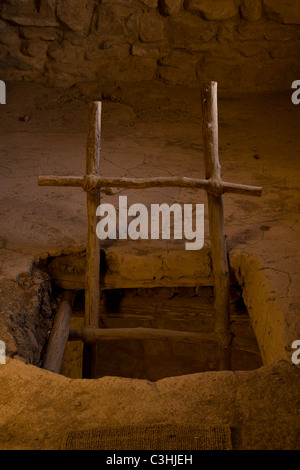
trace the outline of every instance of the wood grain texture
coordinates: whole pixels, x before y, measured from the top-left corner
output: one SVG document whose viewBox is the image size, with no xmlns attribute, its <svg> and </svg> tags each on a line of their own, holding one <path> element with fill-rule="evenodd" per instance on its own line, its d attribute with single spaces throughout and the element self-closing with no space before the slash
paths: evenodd
<svg viewBox="0 0 300 470">
<path fill-rule="evenodd" d="M 90 328 L 85 328 L 78 330 L 70 330 L 69 341 L 80 341 L 91 344 L 99 342 L 133 340 L 140 340 L 145 341 L 149 340 L 154 341 L 194 343 L 194 344 L 209 343 L 214 344 L 217 350 L 219 343 L 219 337 L 216 332 L 200 333 L 202 332 L 184 331 L 158 328 L 136 327 L 129 328 L 100 328 L 96 329 Z M 233 348 L 259 355 L 259 353 L 255 345 L 248 339 L 235 337 L 232 343 Z"/>
<path fill-rule="evenodd" d="M 226 348 L 230 344 L 231 336 L 229 328 L 230 322 L 230 302 L 229 279 L 229 270 L 225 237 L 223 205 L 222 195 L 217 196 L 207 193 L 208 201 L 209 224 L 211 253 L 213 266 L 215 305 L 215 331 L 219 334 L 221 347 Z M 217 97 L 217 82 L 212 82 L 203 86 L 202 100 L 203 106 L 203 131 L 204 149 L 205 167 L 206 179 L 212 178 L 217 181 L 221 180 L 221 166 L 219 161 L 218 148 L 218 120 Z"/>
<path fill-rule="evenodd" d="M 69 336 L 73 302 L 75 295 L 75 291 L 65 291 L 63 294 L 61 303 L 57 312 L 55 318 L 48 343 L 43 368 L 56 373 L 60 373 L 61 366 L 65 349 Z"/>
<path fill-rule="evenodd" d="M 110 187 L 134 189 L 142 189 L 154 187 L 175 187 L 201 189 L 209 192 L 212 185 L 211 179 L 201 179 L 182 177 L 164 177 L 142 178 L 124 178 L 93 176 L 89 175 L 85 177 L 83 176 L 62 176 L 47 175 L 39 177 L 38 182 L 39 186 L 58 186 L 90 188 L 87 192 L 98 189 Z M 258 186 L 240 184 L 228 182 L 221 182 L 222 192 L 227 193 L 256 196 L 261 196 L 262 192 L 262 188 Z"/>
<path fill-rule="evenodd" d="M 129 339 L 144 340 L 173 341 L 192 342 L 198 343 L 202 341 L 209 341 L 217 344 L 218 339 L 216 333 L 204 333 L 180 331 L 174 330 L 151 328 L 138 327 L 136 328 L 107 328 L 101 329 L 85 328 L 81 330 L 74 330 L 70 331 L 70 340 L 77 340 L 81 339 L 83 342 L 92 343 L 103 341 L 120 340 L 131 340 Z"/>
<path fill-rule="evenodd" d="M 97 226 L 96 210 L 100 203 L 100 197 L 99 190 L 87 193 L 87 238 L 86 261 L 86 278 L 85 301 L 85 306 L 86 326 L 98 327 L 99 318 L 100 278 L 100 241 L 96 234 L 96 224 Z M 101 102 L 91 102 L 89 108 L 89 124 L 87 142 L 86 165 L 86 173 L 98 176 L 100 169 L 100 151 L 101 129 Z"/>
</svg>

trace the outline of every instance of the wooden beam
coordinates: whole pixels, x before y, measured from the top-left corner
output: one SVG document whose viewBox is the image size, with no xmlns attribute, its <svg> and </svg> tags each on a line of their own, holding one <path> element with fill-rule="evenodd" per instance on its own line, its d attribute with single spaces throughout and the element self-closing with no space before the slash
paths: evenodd
<svg viewBox="0 0 300 470">
<path fill-rule="evenodd" d="M 38 185 L 41 186 L 53 186 L 74 187 L 82 187 L 84 186 L 85 178 L 84 176 L 61 176 L 47 175 L 43 175 L 38 177 Z"/>
<path fill-rule="evenodd" d="M 100 241 L 96 234 L 96 227 L 97 223 L 96 214 L 96 210 L 100 203 L 100 193 L 98 189 L 86 193 L 87 203 L 87 233 L 85 289 L 85 325 L 88 327 L 98 328 L 99 324 L 100 281 Z M 101 102 L 91 102 L 89 105 L 89 115 L 88 132 L 86 152 L 86 174 L 93 177 L 99 176 L 100 168 L 101 127 Z M 85 345 L 83 353 L 83 378 L 94 378 L 96 373 L 97 365 L 97 345 Z"/>
<path fill-rule="evenodd" d="M 86 278 L 85 301 L 85 320 L 86 326 L 98 327 L 99 318 L 100 278 L 100 241 L 96 234 L 96 227 L 97 223 L 96 214 L 96 210 L 100 203 L 100 197 L 99 190 L 95 190 L 87 193 L 87 239 L 86 262 Z M 91 102 L 89 109 L 89 126 L 87 142 L 86 171 L 88 175 L 98 176 L 100 169 L 101 110 L 101 102 Z"/>
<path fill-rule="evenodd" d="M 172 341 L 179 342 L 189 342 L 198 343 L 202 341 L 212 342 L 217 344 L 218 338 L 215 333 L 198 333 L 164 329 L 148 328 L 139 327 L 135 328 L 100 328 L 96 329 L 92 328 L 84 328 L 81 330 L 70 330 L 69 341 L 78 341 L 80 340 L 86 343 L 91 343 L 115 340 L 130 340 L 128 339 L 143 340 Z"/>
<path fill-rule="evenodd" d="M 63 293 L 62 300 L 57 311 L 48 343 L 43 368 L 56 373 L 60 372 L 62 362 L 66 344 L 69 337 L 70 326 L 72 311 L 72 307 L 75 295 L 75 291 L 66 291 Z"/>
<path fill-rule="evenodd" d="M 217 97 L 217 83 L 213 82 L 204 85 L 202 98 L 203 108 L 203 131 L 204 147 L 205 169 L 206 179 L 214 179 L 216 189 L 215 194 L 207 192 L 208 202 L 209 226 L 211 251 L 214 278 L 215 312 L 215 332 L 219 335 L 221 347 L 225 349 L 229 346 L 231 339 L 230 326 L 230 311 L 229 270 L 225 238 L 223 205 L 222 196 L 218 191 L 218 186 L 221 180 L 221 169 L 218 152 L 218 120 Z M 224 369 L 229 366 L 224 364 Z"/>
<path fill-rule="evenodd" d="M 110 187 L 118 187 L 132 189 L 142 189 L 154 187 L 176 187 L 200 189 L 209 191 L 213 181 L 206 179 L 201 179 L 182 177 L 169 177 L 135 178 L 124 178 L 94 176 L 92 177 L 88 176 L 84 177 L 44 175 L 39 177 L 38 182 L 39 186 L 54 186 L 77 187 L 82 187 L 89 191 L 88 187 L 93 189 L 92 190 Z M 231 193 L 244 195 L 261 196 L 262 192 L 262 188 L 258 186 L 246 185 L 227 182 L 221 182 L 223 193 Z"/>
<path fill-rule="evenodd" d="M 98 328 L 100 329 L 84 328 L 81 330 L 70 330 L 69 341 L 81 341 L 86 343 L 90 343 L 126 340 L 140 340 L 163 341 L 191 343 L 197 344 L 206 343 L 212 343 L 217 350 L 219 338 L 215 332 L 207 333 L 163 329 L 151 328 L 137 327 L 135 328 Z M 246 338 L 242 338 L 234 337 L 232 343 L 232 348 L 238 350 L 244 351 L 253 354 L 259 355 L 257 348 L 253 343 Z"/>
</svg>

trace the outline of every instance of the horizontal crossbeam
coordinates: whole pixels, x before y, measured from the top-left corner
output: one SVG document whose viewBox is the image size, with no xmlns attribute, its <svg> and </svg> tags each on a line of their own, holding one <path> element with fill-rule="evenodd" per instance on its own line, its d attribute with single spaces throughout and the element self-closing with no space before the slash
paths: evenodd
<svg viewBox="0 0 300 470">
<path fill-rule="evenodd" d="M 133 328 L 97 328 L 99 329 L 85 327 L 81 330 L 70 330 L 69 339 L 70 341 L 79 340 L 88 343 L 116 340 L 127 340 L 131 339 L 140 340 L 179 341 L 188 342 L 194 342 L 199 343 L 199 341 L 217 342 L 217 337 L 215 333 L 199 333 L 178 331 L 174 330 L 150 328 L 139 327 Z"/>
<path fill-rule="evenodd" d="M 92 328 L 86 327 L 80 330 L 70 330 L 69 337 L 69 341 L 80 341 L 92 344 L 98 342 L 102 342 L 124 340 L 140 340 L 163 341 L 191 343 L 196 344 L 207 343 L 218 348 L 223 338 L 215 332 L 207 333 L 162 329 L 138 327 L 134 328 Z M 234 337 L 232 343 L 233 348 L 253 353 L 258 352 L 251 342 L 243 338 Z"/>
<path fill-rule="evenodd" d="M 257 196 L 261 196 L 262 192 L 262 187 L 225 182 L 219 179 L 201 179 L 182 177 L 131 178 L 104 177 L 89 175 L 79 177 L 71 176 L 58 176 L 46 175 L 38 177 L 38 184 L 41 186 L 58 186 L 81 187 L 88 192 L 103 188 L 112 187 L 118 187 L 132 189 L 141 189 L 159 187 L 175 187 L 201 189 L 213 194 L 220 195 L 223 193 L 231 193 Z"/>
</svg>

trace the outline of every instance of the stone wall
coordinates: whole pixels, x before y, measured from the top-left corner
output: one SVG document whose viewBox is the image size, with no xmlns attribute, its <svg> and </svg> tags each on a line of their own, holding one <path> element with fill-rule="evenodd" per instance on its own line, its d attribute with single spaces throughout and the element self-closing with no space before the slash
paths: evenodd
<svg viewBox="0 0 300 470">
<path fill-rule="evenodd" d="M 30 273 L 23 272 L 19 275 L 17 280 L 9 279 L 1 279 L 0 284 L 0 338 L 5 342 L 6 348 L 6 354 L 11 357 L 15 357 L 34 365 L 41 366 L 42 362 L 42 354 L 48 341 L 50 331 L 53 325 L 53 321 L 57 308 L 57 303 L 55 298 L 51 292 L 51 285 L 48 276 L 34 267 Z"/>
<path fill-rule="evenodd" d="M 278 90 L 290 88 L 291 82 L 300 77 L 300 2 L 294 0 L 46 0 L 2 0 L 0 4 L 0 79 L 36 81 L 47 85 L 68 87 L 79 82 L 97 82 L 101 87 L 108 83 L 125 82 L 129 83 L 157 79 L 167 84 L 193 87 L 205 80 L 217 80 L 220 88 L 231 89 L 237 87 L 242 90 Z"/>
</svg>

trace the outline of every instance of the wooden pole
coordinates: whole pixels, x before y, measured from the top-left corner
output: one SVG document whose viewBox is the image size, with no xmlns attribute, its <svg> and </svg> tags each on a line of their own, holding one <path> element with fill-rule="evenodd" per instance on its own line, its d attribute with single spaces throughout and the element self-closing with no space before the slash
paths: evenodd
<svg viewBox="0 0 300 470">
<path fill-rule="evenodd" d="M 215 193 L 207 192 L 208 202 L 209 223 L 211 252 L 213 266 L 215 305 L 215 331 L 219 336 L 221 349 L 227 349 L 231 341 L 231 335 L 229 327 L 230 323 L 230 297 L 229 270 L 224 228 L 224 219 L 222 195 L 218 193 L 218 185 L 221 180 L 221 168 L 218 153 L 218 120 L 217 97 L 217 82 L 212 82 L 203 86 L 203 130 L 204 148 L 205 170 L 206 178 L 215 180 Z M 221 368 L 229 368 L 228 358 L 224 353 L 224 363 Z"/>
<path fill-rule="evenodd" d="M 85 302 L 85 320 L 86 326 L 98 327 L 99 315 L 99 292 L 100 270 L 100 241 L 96 234 L 96 227 L 97 223 L 96 214 L 96 210 L 100 203 L 100 198 L 99 189 L 91 192 L 87 192 L 87 238 L 86 261 L 86 279 Z M 101 128 L 101 102 L 91 102 L 89 110 L 89 128 L 87 142 L 86 174 L 98 176 L 100 168 L 100 150 Z"/>
<path fill-rule="evenodd" d="M 135 328 L 100 328 L 96 329 L 90 328 L 85 328 L 81 330 L 71 330 L 69 338 L 70 341 L 76 341 L 80 340 L 87 343 L 91 343 L 115 340 L 143 340 L 174 341 L 191 342 L 199 344 L 204 341 L 215 343 L 217 346 L 218 339 L 215 333 L 207 333 L 191 332 L 163 329 L 151 328 L 137 327 Z"/>
<path fill-rule="evenodd" d="M 88 187 L 89 179 L 91 180 L 91 184 L 94 189 L 98 189 L 110 187 L 117 187 L 133 189 L 141 189 L 155 187 L 176 187 L 210 190 L 211 181 L 208 179 L 201 179 L 182 177 L 163 177 L 141 178 L 128 178 L 124 177 L 120 178 L 114 177 L 103 177 L 99 176 L 90 178 L 91 177 L 58 176 L 46 175 L 39 177 L 38 182 L 39 186 L 54 186 L 77 187 L 82 187 L 89 191 Z M 229 192 L 237 194 L 257 196 L 261 196 L 262 188 L 258 186 L 246 185 L 227 182 L 222 181 L 222 191 L 225 193 Z"/>
<path fill-rule="evenodd" d="M 75 291 L 65 291 L 62 296 L 62 300 L 57 311 L 47 347 L 45 359 L 43 366 L 43 368 L 56 373 L 60 373 L 61 366 L 65 349 L 65 347 L 69 337 L 70 326 L 72 311 L 72 307 L 75 295 Z"/>
<path fill-rule="evenodd" d="M 87 236 L 86 259 L 86 278 L 85 301 L 85 325 L 88 327 L 98 328 L 99 324 L 100 281 L 100 241 L 96 234 L 96 227 L 97 223 L 96 216 L 96 210 L 100 203 L 100 193 L 98 189 L 86 193 L 87 201 Z M 101 128 L 101 102 L 91 102 L 89 106 L 89 118 L 87 144 L 86 163 L 86 175 L 99 176 L 100 166 Z M 97 349 L 96 345 L 88 345 L 84 348 L 83 369 L 83 376 L 88 377 L 94 377 L 97 365 Z"/>
<path fill-rule="evenodd" d="M 125 340 L 142 340 L 179 342 L 199 344 L 200 345 L 204 343 L 211 343 L 217 348 L 219 340 L 218 335 L 214 332 L 208 333 L 174 330 L 151 328 L 138 327 L 134 328 L 98 328 L 100 329 L 84 328 L 81 330 L 70 330 L 69 341 L 80 341 L 88 343 L 103 342 Z M 254 344 L 246 338 L 241 338 L 235 337 L 232 342 L 233 348 L 243 351 L 260 354 Z"/>
</svg>

